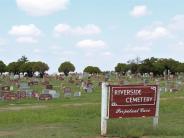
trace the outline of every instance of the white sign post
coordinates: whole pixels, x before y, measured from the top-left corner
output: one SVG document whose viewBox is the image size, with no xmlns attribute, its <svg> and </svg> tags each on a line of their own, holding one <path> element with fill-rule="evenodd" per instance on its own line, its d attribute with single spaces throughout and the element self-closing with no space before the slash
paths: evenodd
<svg viewBox="0 0 184 138">
<path fill-rule="evenodd" d="M 159 111 L 160 97 L 160 91 L 159 84 L 157 81 L 157 90 L 158 88 L 157 92 L 157 96 L 156 109 L 155 117 L 153 117 L 153 128 L 156 128 L 158 126 L 159 118 Z"/>
<path fill-rule="evenodd" d="M 108 86 L 107 88 L 108 83 L 104 82 L 102 84 L 102 88 L 101 103 L 101 135 L 106 135 L 107 131 L 107 121 L 108 117 L 107 116 L 107 110 L 108 112 L 107 108 L 107 104 L 108 92 Z"/>
</svg>

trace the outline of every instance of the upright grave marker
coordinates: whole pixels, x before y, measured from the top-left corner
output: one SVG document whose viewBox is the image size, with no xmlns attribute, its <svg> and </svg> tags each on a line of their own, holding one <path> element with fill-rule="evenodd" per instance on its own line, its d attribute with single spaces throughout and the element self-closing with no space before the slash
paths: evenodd
<svg viewBox="0 0 184 138">
<path fill-rule="evenodd" d="M 70 87 L 65 87 L 64 90 L 64 97 L 71 97 L 72 93 L 72 91 Z"/>
<path fill-rule="evenodd" d="M 146 85 L 148 86 L 140 85 L 125 85 L 121 86 L 117 85 L 107 85 L 107 83 L 102 83 L 102 98 L 101 119 L 101 135 L 105 135 L 107 131 L 107 119 L 112 118 L 120 118 L 141 117 L 153 117 L 153 125 L 155 128 L 158 124 L 159 102 L 159 96 L 158 86 L 156 85 Z"/>
</svg>

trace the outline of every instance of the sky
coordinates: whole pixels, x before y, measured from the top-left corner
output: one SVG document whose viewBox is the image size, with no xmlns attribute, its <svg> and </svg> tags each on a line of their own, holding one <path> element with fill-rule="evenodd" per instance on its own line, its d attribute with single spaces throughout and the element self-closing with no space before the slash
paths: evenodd
<svg viewBox="0 0 184 138">
<path fill-rule="evenodd" d="M 66 61 L 69 61 L 74 64 L 77 72 L 82 72 L 86 66 L 97 66 L 103 71 L 113 70 L 117 63 L 125 63 L 129 60 L 138 57 L 143 60 L 143 59 L 152 57 L 163 58 L 172 58 L 184 63 L 184 0 L 0 0 L 0 60 L 4 61 L 7 64 L 17 60 L 24 55 L 31 61 L 42 61 L 47 63 L 50 66 L 49 73 L 57 72 L 60 64 Z"/>
</svg>

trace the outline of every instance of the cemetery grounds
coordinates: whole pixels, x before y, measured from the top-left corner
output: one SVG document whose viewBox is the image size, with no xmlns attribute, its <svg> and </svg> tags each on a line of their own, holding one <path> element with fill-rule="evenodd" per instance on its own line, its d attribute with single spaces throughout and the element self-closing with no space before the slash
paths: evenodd
<svg viewBox="0 0 184 138">
<path fill-rule="evenodd" d="M 12 101 L 0 101 L 0 137 L 5 138 L 100 138 L 100 128 L 101 88 L 99 84 L 103 77 L 92 76 L 90 79 L 93 85 L 93 92 L 87 93 L 80 89 L 80 85 L 76 85 L 75 83 L 69 83 L 67 78 L 64 80 L 59 80 L 54 77 L 49 77 L 49 83 L 53 85 L 53 89 L 54 89 L 61 94 L 60 98 L 46 101 L 40 101 L 31 98 Z M 121 137 L 126 138 L 184 138 L 184 82 L 181 78 L 179 84 L 177 92 L 167 92 L 171 90 L 163 91 L 166 80 L 160 79 L 161 96 L 160 105 L 160 112 L 159 125 L 157 129 L 153 129 L 152 124 L 152 118 L 144 118 L 114 119 L 108 120 L 108 129 L 107 138 L 117 138 Z M 76 97 L 72 96 L 70 97 L 64 98 L 63 91 L 63 87 L 71 87 L 72 92 L 80 91 L 82 93 L 80 97 Z M 41 93 L 44 88 L 44 85 L 39 84 L 31 86 L 31 89 L 40 93 Z M 140 79 L 135 79 L 123 78 L 123 80 L 127 80 L 130 84 L 134 84 L 144 82 Z M 0 83 L 3 85 L 10 85 L 8 78 L 0 79 Z M 113 83 L 118 82 L 115 76 L 111 76 L 109 80 Z M 155 80 L 150 80 L 150 84 L 155 84 Z M 16 86 L 14 86 L 14 90 L 17 90 Z M 26 80 L 24 77 L 22 80 Z"/>
</svg>

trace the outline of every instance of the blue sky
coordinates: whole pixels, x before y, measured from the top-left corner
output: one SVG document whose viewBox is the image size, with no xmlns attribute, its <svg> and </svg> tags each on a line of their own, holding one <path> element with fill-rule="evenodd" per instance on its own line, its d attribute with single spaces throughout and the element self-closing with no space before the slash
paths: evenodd
<svg viewBox="0 0 184 138">
<path fill-rule="evenodd" d="M 86 66 L 91 65 L 100 67 L 103 70 L 113 70 L 116 64 L 120 62 L 126 62 L 130 59 L 134 59 L 138 56 L 142 59 L 154 56 L 154 57 L 165 58 L 173 58 L 182 62 L 184 61 L 184 7 L 183 9 L 184 1 L 182 0 L 110 0 L 38 0 L 0 0 L 0 60 L 3 60 L 7 64 L 18 59 L 23 55 L 27 56 L 30 61 L 36 61 L 40 60 L 46 62 L 50 68 L 49 73 L 57 72 L 58 66 L 65 61 L 70 61 L 76 66 L 76 71 L 81 72 Z"/>
</svg>

